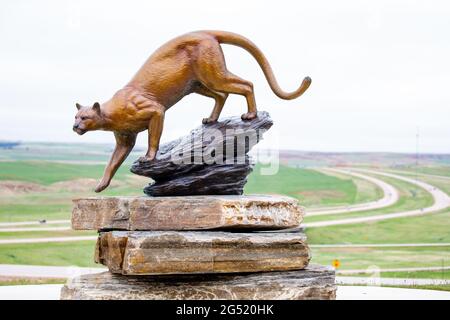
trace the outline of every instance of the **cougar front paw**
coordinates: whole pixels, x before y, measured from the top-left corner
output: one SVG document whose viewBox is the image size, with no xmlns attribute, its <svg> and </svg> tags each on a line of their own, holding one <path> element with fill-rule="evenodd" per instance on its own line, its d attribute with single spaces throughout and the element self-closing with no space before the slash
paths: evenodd
<svg viewBox="0 0 450 320">
<path fill-rule="evenodd" d="M 97 186 L 95 189 L 95 192 L 98 193 L 102 191 L 108 187 L 109 186 L 109 182 L 108 181 L 104 181 L 102 180 Z"/>
</svg>

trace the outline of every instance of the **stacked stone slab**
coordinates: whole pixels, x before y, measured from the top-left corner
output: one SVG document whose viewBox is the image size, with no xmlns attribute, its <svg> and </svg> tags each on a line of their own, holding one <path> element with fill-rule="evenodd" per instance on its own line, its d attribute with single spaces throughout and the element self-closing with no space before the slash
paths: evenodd
<svg viewBox="0 0 450 320">
<path fill-rule="evenodd" d="M 295 199 L 279 196 L 197 196 L 175 197 L 101 197 L 74 200 L 72 227 L 76 230 L 99 230 L 95 253 L 95 261 L 108 267 L 109 272 L 80 276 L 67 283 L 62 290 L 61 299 L 334 299 L 336 291 L 334 269 L 308 264 L 311 258 L 305 235 L 297 230 L 303 218 L 303 210 Z"/>
</svg>

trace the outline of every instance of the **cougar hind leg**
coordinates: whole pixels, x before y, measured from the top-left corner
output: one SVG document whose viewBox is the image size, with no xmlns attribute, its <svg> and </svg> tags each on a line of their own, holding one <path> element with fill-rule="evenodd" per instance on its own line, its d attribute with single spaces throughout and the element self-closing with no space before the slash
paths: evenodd
<svg viewBox="0 0 450 320">
<path fill-rule="evenodd" d="M 242 115 L 242 120 L 250 120 L 256 118 L 257 112 L 256 103 L 252 83 L 233 74 L 227 70 L 223 53 L 221 48 L 217 41 L 203 41 L 199 45 L 194 69 L 198 80 L 207 88 L 211 91 L 221 92 L 227 94 L 236 94 L 245 96 L 246 100 L 247 100 L 248 112 Z"/>
<path fill-rule="evenodd" d="M 215 105 L 211 114 L 208 118 L 204 118 L 202 121 L 203 124 L 213 123 L 217 121 L 219 117 L 228 96 L 228 94 L 226 93 L 214 91 L 208 88 L 201 84 L 198 84 L 194 90 L 195 93 L 215 99 Z"/>
</svg>

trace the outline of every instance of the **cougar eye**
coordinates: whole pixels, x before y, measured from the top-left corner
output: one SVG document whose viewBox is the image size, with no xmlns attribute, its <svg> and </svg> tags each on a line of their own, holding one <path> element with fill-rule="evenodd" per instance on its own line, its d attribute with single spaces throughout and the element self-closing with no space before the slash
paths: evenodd
<svg viewBox="0 0 450 320">
<path fill-rule="evenodd" d="M 83 121 L 87 119 L 87 117 L 82 116 L 81 119 Z"/>
</svg>

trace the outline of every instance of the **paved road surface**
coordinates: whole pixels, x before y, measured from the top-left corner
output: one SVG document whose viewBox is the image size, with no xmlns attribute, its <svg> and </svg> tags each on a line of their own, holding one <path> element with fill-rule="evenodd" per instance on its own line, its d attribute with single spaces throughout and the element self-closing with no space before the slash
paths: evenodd
<svg viewBox="0 0 450 320">
<path fill-rule="evenodd" d="M 361 203 L 356 204 L 344 207 L 324 208 L 307 211 L 305 215 L 309 216 L 323 215 L 334 214 L 356 212 L 360 211 L 373 210 L 390 206 L 396 203 L 399 198 L 399 194 L 397 189 L 393 186 L 389 184 L 384 181 L 370 176 L 355 172 L 347 170 L 341 169 L 327 168 L 320 171 L 329 171 L 343 174 L 357 177 L 368 181 L 374 184 L 380 188 L 383 192 L 383 198 L 376 201 Z"/>
<path fill-rule="evenodd" d="M 369 222 L 385 220 L 395 218 L 424 215 L 442 210 L 450 206 L 450 197 L 443 191 L 427 183 L 410 178 L 388 173 L 364 169 L 351 169 L 358 171 L 381 175 L 401 180 L 418 186 L 426 190 L 432 195 L 434 202 L 430 207 L 414 210 L 385 214 L 376 215 L 363 217 L 359 217 L 344 219 L 325 221 L 306 223 L 302 226 L 309 227 L 322 227 L 336 225 L 351 224 Z"/>
<path fill-rule="evenodd" d="M 385 268 L 377 270 L 379 272 L 408 272 L 429 271 L 437 271 L 450 270 L 450 266 L 440 266 L 438 267 L 419 267 L 397 268 Z M 375 270 L 370 268 L 366 268 L 368 269 L 353 269 L 341 270 L 337 270 L 336 273 L 341 275 L 354 274 L 373 274 Z"/>
<path fill-rule="evenodd" d="M 102 268 L 85 268 L 73 266 L 69 267 L 63 266 L 46 266 L 26 265 L 22 265 L 0 264 L 0 276 L 5 277 L 12 277 L 35 278 L 68 278 L 79 275 L 84 274 L 96 273 L 105 271 L 108 269 Z"/>
</svg>

